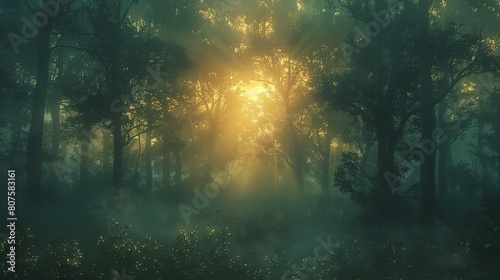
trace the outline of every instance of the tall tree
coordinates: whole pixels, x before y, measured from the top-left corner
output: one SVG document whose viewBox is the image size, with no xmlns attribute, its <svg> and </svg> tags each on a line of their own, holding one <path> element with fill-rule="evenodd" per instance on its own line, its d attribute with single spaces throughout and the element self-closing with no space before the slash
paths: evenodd
<svg viewBox="0 0 500 280">
<path fill-rule="evenodd" d="M 418 12 L 417 16 L 418 20 L 417 26 L 418 34 L 417 38 L 418 42 L 420 55 L 419 76 L 419 80 L 420 88 L 419 92 L 421 107 L 420 119 L 421 121 L 421 143 L 424 143 L 433 137 L 433 133 L 436 127 L 433 90 L 432 75 L 432 58 L 433 60 L 432 46 L 430 42 L 430 28 L 429 23 L 430 19 L 429 14 L 432 1 L 428 0 L 419 0 L 418 7 Z M 432 220 L 437 215 L 437 210 L 435 188 L 435 153 L 433 150 L 421 164 L 420 171 L 420 189 L 422 218 L 426 221 Z"/>
<path fill-rule="evenodd" d="M 30 130 L 28 137 L 27 154 L 27 179 L 28 195 L 30 199 L 37 200 L 41 199 L 42 195 L 42 179 L 43 149 L 42 145 L 43 137 L 43 129 L 45 109 L 45 104 L 47 93 L 49 75 L 50 53 L 50 36 L 53 19 L 50 18 L 47 24 L 39 29 L 37 59 L 37 77 L 33 100 L 33 106 Z"/>
</svg>

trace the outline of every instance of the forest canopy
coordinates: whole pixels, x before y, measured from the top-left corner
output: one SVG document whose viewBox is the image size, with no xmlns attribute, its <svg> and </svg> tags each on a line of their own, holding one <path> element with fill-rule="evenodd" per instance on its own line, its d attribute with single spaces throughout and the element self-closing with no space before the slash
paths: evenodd
<svg viewBox="0 0 500 280">
<path fill-rule="evenodd" d="M 43 271 L 44 279 L 101 279 L 116 279 L 123 265 L 138 279 L 307 279 L 385 279 L 498 279 L 500 258 L 500 1 L 494 0 L 370 0 L 25 0 L 0 3 L 0 99 L 0 169 L 16 198 L 20 218 L 17 225 L 19 276 L 29 280 Z M 303 236 L 317 241 L 331 257 L 309 266 L 302 262 L 318 245 L 299 241 Z M 53 214 L 69 225 L 67 230 L 54 222 L 42 223 Z M 336 233 L 335 250 L 322 245 Z M 57 249 L 73 255 L 56 262 Z M 149 259 L 140 260 L 139 250 L 151 250 Z M 374 262 L 360 266 L 362 255 Z M 4 262 L 1 273 L 12 276 Z M 52 263 L 39 260 L 52 254 Z M 56 226 L 60 232 L 54 235 L 49 226 Z M 436 255 L 427 263 L 421 258 Z M 123 256 L 127 248 L 132 256 Z"/>
</svg>

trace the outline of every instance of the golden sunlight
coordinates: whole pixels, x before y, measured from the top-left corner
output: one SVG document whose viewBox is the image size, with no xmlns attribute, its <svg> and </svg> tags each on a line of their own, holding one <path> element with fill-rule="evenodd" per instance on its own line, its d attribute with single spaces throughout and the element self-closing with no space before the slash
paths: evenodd
<svg viewBox="0 0 500 280">
<path fill-rule="evenodd" d="M 273 90 L 274 89 L 270 86 L 266 85 L 266 83 L 257 81 L 250 81 L 249 83 L 241 87 L 242 91 L 241 95 L 239 95 L 245 98 L 245 99 L 253 103 L 259 103 L 263 98 L 271 96 L 270 95 L 270 94 Z"/>
</svg>

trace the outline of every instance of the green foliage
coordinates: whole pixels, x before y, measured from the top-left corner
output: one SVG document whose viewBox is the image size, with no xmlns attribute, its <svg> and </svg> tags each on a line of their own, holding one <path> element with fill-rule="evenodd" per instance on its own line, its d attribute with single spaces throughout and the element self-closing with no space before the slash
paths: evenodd
<svg viewBox="0 0 500 280">
<path fill-rule="evenodd" d="M 440 234 L 432 229 L 425 229 L 425 236 L 409 238 L 400 232 L 388 233 L 376 240 L 358 239 L 344 243 L 342 247 L 336 251 L 325 266 L 320 272 L 321 276 L 313 279 L 328 279 L 343 280 L 366 279 L 406 279 L 410 280 L 431 279 L 494 279 L 498 272 L 498 267 L 491 269 L 478 262 L 467 251 L 465 243 L 459 245 L 448 251 L 442 251 L 442 245 L 435 239 L 428 239 L 434 234 Z"/>
<path fill-rule="evenodd" d="M 351 152 L 342 152 L 341 164 L 336 169 L 334 176 L 334 187 L 338 187 L 341 192 L 349 194 L 354 201 L 363 205 L 367 203 L 368 194 L 374 190 L 375 186 L 373 182 L 373 178 L 366 173 L 362 168 L 360 163 L 361 161 L 357 153 Z"/>
<path fill-rule="evenodd" d="M 243 257 L 237 245 L 230 240 L 231 234 L 228 227 L 218 228 L 211 227 L 201 228 L 196 227 L 190 231 L 181 230 L 178 238 L 174 244 L 171 250 L 176 270 L 183 271 L 184 279 L 259 279 L 258 274 L 255 269 L 252 269 L 243 259 Z"/>
<path fill-rule="evenodd" d="M 46 257 L 42 260 L 45 266 L 44 269 L 48 275 L 54 275 L 54 278 L 67 279 L 84 279 L 81 268 L 83 261 L 83 253 L 78 242 L 65 240 L 60 244 L 49 244 L 45 250 Z"/>
<path fill-rule="evenodd" d="M 116 223 L 92 246 L 83 246 L 76 241 L 66 240 L 45 245 L 35 239 L 29 230 L 19 229 L 18 236 L 19 262 L 16 266 L 18 272 L 17 279 L 37 279 L 41 280 L 62 279 L 116 279 L 123 271 L 137 279 L 242 279 L 280 279 L 284 272 L 291 269 L 294 264 L 300 264 L 308 255 L 290 256 L 287 248 L 283 249 L 273 246 L 270 251 L 263 252 L 259 247 L 263 247 L 264 239 L 248 246 L 235 242 L 233 228 L 226 226 L 195 227 L 190 230 L 180 230 L 179 235 L 173 243 L 161 242 L 148 237 L 142 238 L 130 235 L 127 228 Z M 451 243 L 443 234 L 443 227 L 424 229 L 421 235 L 409 234 L 399 231 L 379 229 L 374 237 L 371 231 L 355 236 L 340 238 L 340 247 L 335 249 L 328 260 L 319 263 L 313 272 L 307 273 L 309 279 L 336 279 L 340 280 L 359 279 L 451 279 L 456 276 L 466 279 L 489 279 L 498 274 L 498 254 L 492 254 L 488 248 L 494 245 L 483 246 L 486 236 L 478 231 L 471 231 L 461 240 L 454 242 L 446 251 L 443 242 Z M 6 262 L 2 262 L 0 275 L 4 280 L 6 275 Z M 485 257 L 492 257 L 490 261 L 486 260 L 478 261 Z M 482 248 L 484 254 L 477 255 Z M 5 240 L 1 247 L 5 249 Z"/>
<path fill-rule="evenodd" d="M 16 250 L 15 252 L 16 256 L 16 273 L 20 279 L 29 279 L 28 271 L 33 271 L 35 274 L 40 272 L 39 264 L 42 259 L 41 255 L 36 250 L 34 243 L 34 238 L 30 230 L 22 227 L 16 226 L 16 242 L 15 246 Z M 0 265 L 0 275 L 5 277 L 9 273 L 7 269 L 8 265 L 6 261 L 2 261 Z M 6 250 L 10 249 L 11 244 L 7 244 L 7 239 L 1 241 L 1 252 L 9 252 Z"/>
<path fill-rule="evenodd" d="M 367 243 L 356 240 L 344 245 L 334 254 L 332 259 L 329 261 L 330 269 L 325 271 L 325 275 L 331 275 L 335 279 L 366 279 L 367 275 L 371 275 L 372 279 L 398 279 L 403 275 L 408 274 L 409 267 L 407 258 L 408 258 L 403 238 L 400 234 L 389 234 L 383 242 L 371 242 Z"/>
</svg>

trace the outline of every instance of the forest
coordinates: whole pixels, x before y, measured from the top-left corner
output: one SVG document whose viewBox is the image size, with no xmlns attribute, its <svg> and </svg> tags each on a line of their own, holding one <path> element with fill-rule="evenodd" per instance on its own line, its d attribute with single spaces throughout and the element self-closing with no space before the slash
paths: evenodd
<svg viewBox="0 0 500 280">
<path fill-rule="evenodd" d="M 387 279 L 404 280 L 487 280 L 500 278 L 500 0 L 24 0 L 0 2 L 0 167 L 2 224 L 0 228 L 1 279 L 40 280 L 150 280 L 159 279 L 190 280 L 304 279 L 341 280 Z"/>
</svg>

